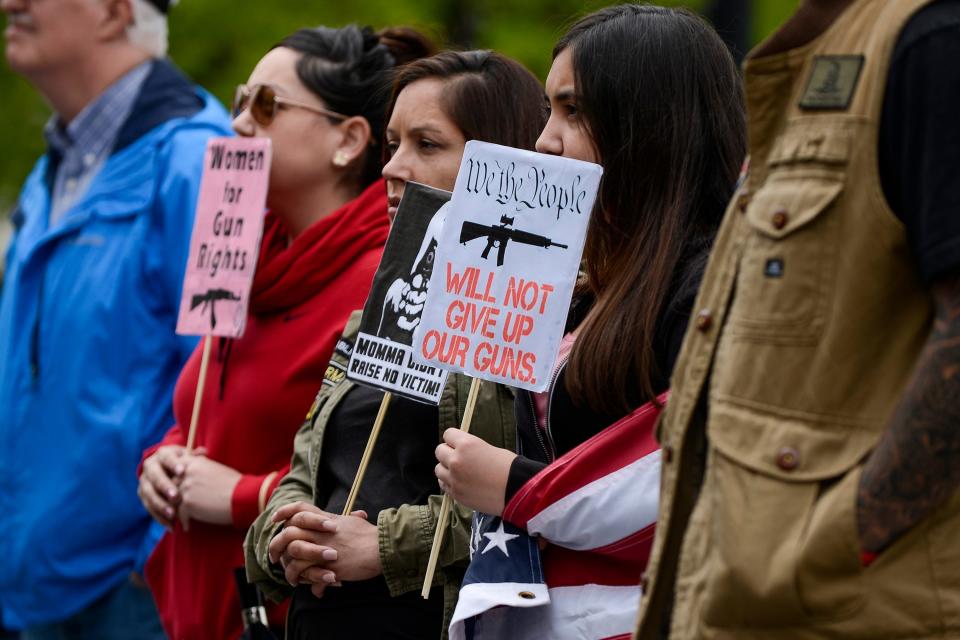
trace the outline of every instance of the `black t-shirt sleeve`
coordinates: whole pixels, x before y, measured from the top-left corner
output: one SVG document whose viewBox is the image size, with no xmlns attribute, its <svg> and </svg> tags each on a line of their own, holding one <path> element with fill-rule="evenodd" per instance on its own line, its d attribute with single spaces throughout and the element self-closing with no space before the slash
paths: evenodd
<svg viewBox="0 0 960 640">
<path fill-rule="evenodd" d="M 892 58 L 884 100 L 878 152 L 883 191 L 894 212 L 903 223 L 922 277 L 927 283 L 960 266 L 960 0 L 941 0 L 919 11 L 908 23 L 900 35 Z"/>
<path fill-rule="evenodd" d="M 519 489 L 538 473 L 548 465 L 545 463 L 537 461 L 518 455 L 513 461 L 509 470 L 507 484 L 505 490 L 505 504 L 509 502 Z"/>
</svg>

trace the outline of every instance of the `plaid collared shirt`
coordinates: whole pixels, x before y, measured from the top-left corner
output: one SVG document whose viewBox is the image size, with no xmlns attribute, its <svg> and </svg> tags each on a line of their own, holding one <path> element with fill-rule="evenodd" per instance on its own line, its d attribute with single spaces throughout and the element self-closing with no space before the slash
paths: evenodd
<svg viewBox="0 0 960 640">
<path fill-rule="evenodd" d="M 149 73 L 152 61 L 146 61 L 124 75 L 81 111 L 68 125 L 64 126 L 58 115 L 54 115 L 46 125 L 44 134 L 51 151 L 60 158 L 52 190 L 49 225 L 53 226 L 85 193 L 111 153 L 121 128 L 129 116 L 142 86 Z"/>
</svg>

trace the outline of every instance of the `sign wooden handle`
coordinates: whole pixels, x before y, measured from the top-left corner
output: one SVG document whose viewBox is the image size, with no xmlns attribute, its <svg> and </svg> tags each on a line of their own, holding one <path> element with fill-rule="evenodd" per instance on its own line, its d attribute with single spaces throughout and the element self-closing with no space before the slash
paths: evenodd
<svg viewBox="0 0 960 640">
<path fill-rule="evenodd" d="M 376 442 L 381 428 L 384 421 L 387 410 L 392 398 L 392 393 L 386 392 L 383 397 L 374 425 L 369 437 L 356 475 L 347 498 L 342 515 L 347 516 L 352 512 L 362 482 L 364 477 Z"/>
<path fill-rule="evenodd" d="M 452 501 L 449 495 L 445 494 L 442 501 L 439 516 L 436 527 L 421 594 L 424 599 L 428 599 L 434 576 L 443 539 L 443 535 L 447 528 Z"/>
<path fill-rule="evenodd" d="M 449 520 L 450 512 L 452 505 L 452 500 L 449 495 L 445 494 L 442 503 L 429 558 L 421 594 L 424 599 L 429 598 L 429 592 L 432 585 L 440 550 Z M 481 380 L 475 377 L 471 383 L 462 424 L 460 430 L 464 432 L 469 432 L 478 396 Z"/>
<path fill-rule="evenodd" d="M 196 436 L 196 432 L 202 401 L 203 391 L 209 363 L 212 341 L 212 336 L 205 336 L 203 339 L 204 343 L 198 380 L 186 447 L 188 453 L 192 451 L 194 447 Z"/>
</svg>

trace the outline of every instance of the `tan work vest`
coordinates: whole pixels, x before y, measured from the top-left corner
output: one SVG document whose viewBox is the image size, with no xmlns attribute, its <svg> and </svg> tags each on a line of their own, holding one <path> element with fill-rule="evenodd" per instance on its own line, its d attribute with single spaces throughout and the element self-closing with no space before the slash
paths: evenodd
<svg viewBox="0 0 960 640">
<path fill-rule="evenodd" d="M 960 638 L 960 496 L 891 545 L 867 570 L 860 567 L 855 494 L 862 464 L 883 433 L 931 328 L 931 295 L 919 278 L 902 225 L 885 201 L 878 173 L 878 133 L 887 73 L 898 35 L 909 18 L 930 0 L 861 0 L 851 5 L 825 33 L 803 48 L 747 61 L 746 77 L 751 165 L 748 178 L 733 200 L 720 230 L 672 381 L 672 393 L 660 431 L 664 458 L 658 531 L 647 573 L 638 638 L 659 638 L 674 587 L 671 639 Z"/>
</svg>

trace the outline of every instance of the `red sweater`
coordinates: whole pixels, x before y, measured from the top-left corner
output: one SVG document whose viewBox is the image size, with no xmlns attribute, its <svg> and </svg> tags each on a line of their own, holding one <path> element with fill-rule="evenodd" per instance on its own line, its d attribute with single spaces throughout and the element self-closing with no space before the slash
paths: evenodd
<svg viewBox="0 0 960 640">
<path fill-rule="evenodd" d="M 246 531 L 259 513 L 258 500 L 263 483 L 268 497 L 289 468 L 295 435 L 320 386 L 333 348 L 351 312 L 363 306 L 388 233 L 387 207 L 384 181 L 378 180 L 354 201 L 314 224 L 287 247 L 287 233 L 275 215 L 267 216 L 261 253 L 251 296 L 250 315 L 243 337 L 233 340 L 214 338 L 195 444 L 206 448 L 209 457 L 243 473 L 232 497 L 233 526 L 220 526 L 192 521 L 189 533 L 177 527 L 163 537 L 147 563 L 146 572 L 165 630 L 173 640 L 237 639 L 242 630 L 241 612 L 231 570 L 244 564 L 242 545 Z M 176 424 L 160 443 L 143 454 L 145 459 L 159 446 L 185 443 L 198 381 L 201 348 L 196 349 L 180 374 L 173 401 Z M 282 626 L 286 606 L 269 608 L 271 622 Z"/>
</svg>

